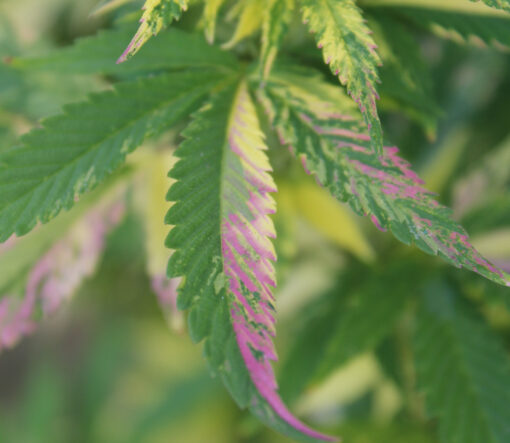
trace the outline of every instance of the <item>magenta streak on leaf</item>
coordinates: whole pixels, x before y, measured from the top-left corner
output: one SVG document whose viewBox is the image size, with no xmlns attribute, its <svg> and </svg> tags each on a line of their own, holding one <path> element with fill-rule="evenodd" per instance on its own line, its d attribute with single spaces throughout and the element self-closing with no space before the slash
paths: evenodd
<svg viewBox="0 0 510 443">
<path fill-rule="evenodd" d="M 34 266 L 29 272 L 24 295 L 20 297 L 12 294 L 5 296 L 0 303 L 0 350 L 11 347 L 15 344 L 24 336 L 32 332 L 36 327 L 36 323 L 33 318 L 36 307 L 39 303 L 44 316 L 51 315 L 60 307 L 62 303 L 74 293 L 84 279 L 92 274 L 103 250 L 106 236 L 122 219 L 124 212 L 124 201 L 117 201 L 104 207 L 101 206 L 93 209 L 74 225 L 69 232 L 50 249 Z"/>
<path fill-rule="evenodd" d="M 259 128 L 255 109 L 245 85 L 243 85 L 237 94 L 234 114 L 229 125 L 228 144 L 225 162 L 229 165 L 240 165 L 227 172 L 226 187 L 239 182 L 243 183 L 243 188 L 232 194 L 224 190 L 221 228 L 223 265 L 224 274 L 227 278 L 227 291 L 229 295 L 232 323 L 237 342 L 246 367 L 255 386 L 261 396 L 272 408 L 277 415 L 297 430 L 311 437 L 326 440 L 332 439 L 309 428 L 292 415 L 283 403 L 277 392 L 278 388 L 271 362 L 277 359 L 272 339 L 275 334 L 275 310 L 272 289 L 276 284 L 273 262 L 277 258 L 270 238 L 275 237 L 275 230 L 269 215 L 275 211 L 275 203 L 269 193 L 276 191 L 276 187 L 268 172 L 272 170 L 263 150 L 267 149 L 261 132 Z M 238 193 L 244 196 L 245 200 L 240 203 Z"/>
<path fill-rule="evenodd" d="M 312 171 L 316 179 L 342 201 L 348 201 L 358 213 L 369 216 L 379 230 L 391 230 L 405 243 L 414 241 L 421 248 L 429 253 L 440 254 L 457 267 L 465 267 L 503 285 L 509 285 L 509 276 L 481 256 L 469 242 L 463 228 L 452 219 L 451 211 L 437 202 L 432 193 L 423 187 L 424 183 L 411 168 L 410 164 L 399 156 L 397 147 L 383 147 L 382 155 L 375 154 L 371 148 L 366 125 L 361 119 L 347 118 L 338 119 L 324 118 L 324 108 L 330 114 L 332 102 L 298 87 L 291 91 L 276 83 L 277 88 L 270 90 L 269 96 L 258 95 L 274 125 L 279 137 L 300 160 L 306 155 L 306 169 Z M 300 140 L 305 136 L 306 144 Z M 344 117 L 341 112 L 335 111 Z M 293 117 L 290 121 L 289 114 Z"/>
</svg>

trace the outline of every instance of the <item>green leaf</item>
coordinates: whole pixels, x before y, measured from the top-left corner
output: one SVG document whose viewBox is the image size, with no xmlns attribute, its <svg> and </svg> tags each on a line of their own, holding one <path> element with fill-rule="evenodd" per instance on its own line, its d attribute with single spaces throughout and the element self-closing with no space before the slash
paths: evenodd
<svg viewBox="0 0 510 443">
<path fill-rule="evenodd" d="M 493 200 L 507 201 L 510 189 L 510 172 L 507 166 L 510 164 L 510 138 L 508 138 L 496 150 L 492 152 L 483 160 L 483 164 L 472 171 L 465 177 L 461 178 L 455 185 L 454 194 L 454 207 L 458 216 L 463 216 L 470 213 L 470 211 L 476 211 L 482 208 Z M 496 214 L 488 211 L 486 220 L 480 220 L 481 222 L 490 224 L 489 220 Z"/>
<path fill-rule="evenodd" d="M 140 20 L 141 25 L 133 38 L 116 63 L 122 63 L 136 54 L 140 49 L 151 37 L 156 35 L 163 29 L 169 26 L 174 20 L 178 21 L 181 17 L 182 13 L 188 9 L 188 0 L 146 0 L 142 9 L 144 10 L 142 17 Z"/>
<path fill-rule="evenodd" d="M 264 10 L 260 0 L 241 0 L 232 8 L 230 16 L 232 18 L 239 14 L 239 18 L 234 33 L 230 40 L 222 45 L 223 48 L 228 49 L 233 48 L 237 43 L 253 34 L 258 30 L 259 30 L 263 22 L 264 16 Z"/>
<path fill-rule="evenodd" d="M 510 0 L 482 0 L 485 4 L 493 8 L 495 8 L 503 10 L 510 12 Z M 474 2 L 478 2 L 481 0 L 470 0 L 470 1 Z"/>
<path fill-rule="evenodd" d="M 261 79 L 267 79 L 285 34 L 292 18 L 292 14 L 294 6 L 294 0 L 269 0 L 269 6 L 266 11 L 263 25 L 262 42 L 260 66 L 261 74 Z"/>
<path fill-rule="evenodd" d="M 373 349 L 391 332 L 396 321 L 402 313 L 411 288 L 408 280 L 401 278 L 402 273 L 400 268 L 396 267 L 389 272 L 372 274 L 368 279 L 366 275 L 369 271 L 365 268 L 360 271 L 349 268 L 349 275 L 344 277 L 336 287 L 318 301 L 314 300 L 310 306 L 305 307 L 303 316 L 306 320 L 297 337 L 282 369 L 281 389 L 282 395 L 287 401 L 292 402 L 310 385 L 319 383 L 350 359 L 357 355 Z M 390 286 L 392 290 L 382 295 L 381 288 Z M 409 271 L 403 265 L 404 271 Z"/>
<path fill-rule="evenodd" d="M 510 439 L 510 410 L 507 406 L 510 402 L 510 361 L 507 353 L 497 338 L 482 321 L 450 288 L 440 284 L 430 287 L 418 310 L 414 341 L 414 354 L 418 383 L 425 396 L 426 404 L 431 416 L 438 419 L 440 439 L 446 443 L 507 443 Z"/>
<path fill-rule="evenodd" d="M 13 233 L 20 235 L 27 234 L 38 222 L 46 223 L 63 209 L 69 209 L 80 195 L 93 188 L 102 181 L 124 161 L 126 155 L 138 147 L 147 136 L 157 134 L 167 129 L 172 124 L 188 115 L 213 85 L 222 78 L 219 74 L 212 71 L 168 74 L 131 83 L 121 83 L 112 91 L 91 95 L 90 101 L 66 106 L 64 114 L 44 120 L 42 129 L 34 130 L 22 138 L 22 145 L 2 151 L 0 155 L 0 241 L 4 241 Z"/>
<path fill-rule="evenodd" d="M 510 47 L 510 15 L 502 13 L 494 13 L 490 10 L 484 12 L 485 7 L 471 6 L 460 0 L 451 0 L 437 8 L 427 2 L 411 2 L 408 6 L 405 1 L 404 4 L 380 4 L 376 2 L 370 3 L 375 7 L 370 9 L 375 16 L 381 11 L 390 11 L 417 26 L 424 28 L 441 36 L 463 41 L 489 45 Z"/>
<path fill-rule="evenodd" d="M 123 49 L 125 42 L 133 32 L 133 28 L 129 26 L 113 30 L 100 31 L 97 35 L 78 39 L 74 45 L 57 50 L 45 55 L 28 57 L 16 58 L 12 60 L 11 66 L 30 71 L 46 71 L 73 74 L 97 74 L 132 75 L 164 70 L 190 68 L 217 68 L 234 69 L 238 66 L 235 58 L 229 53 L 207 43 L 201 35 L 189 33 L 173 28 L 160 34 L 157 39 L 151 39 L 130 63 L 115 64 L 115 60 L 119 52 Z"/>
<path fill-rule="evenodd" d="M 256 111 L 244 81 L 235 81 L 217 93 L 207 105 L 198 112 L 184 134 L 186 140 L 175 153 L 180 159 L 169 174 L 177 182 L 169 189 L 168 200 L 176 202 L 168 212 L 166 222 L 174 226 L 168 237 L 167 246 L 175 251 L 169 261 L 168 274 L 169 278 L 182 277 L 183 282 L 179 289 L 178 304 L 181 309 L 189 309 L 189 328 L 192 339 L 196 342 L 205 339 L 204 351 L 212 371 L 220 376 L 233 397 L 241 407 L 249 407 L 261 420 L 301 441 L 312 441 L 329 438 L 308 428 L 291 415 L 279 398 L 271 362 L 276 359 L 272 338 L 274 334 L 274 301 L 271 291 L 275 277 L 272 263 L 276 255 L 268 237 L 275 237 L 274 228 L 269 216 L 276 208 L 269 193 L 276 190 L 269 172 L 271 168 L 264 152 L 267 148 L 260 129 Z"/>
<path fill-rule="evenodd" d="M 382 154 L 383 139 L 382 130 L 377 111 L 376 104 L 378 97 L 376 90 L 376 84 L 379 80 L 376 67 L 380 64 L 380 59 L 375 50 L 376 46 L 364 21 L 360 11 L 353 0 L 300 0 L 302 5 L 303 18 L 314 35 L 318 45 L 322 49 L 325 62 L 330 66 L 332 72 L 339 77 L 341 83 L 346 86 L 349 94 L 359 106 L 371 136 L 371 145 L 375 152 Z"/>
<path fill-rule="evenodd" d="M 216 22 L 218 13 L 223 4 L 224 4 L 225 0 L 208 0 L 205 4 L 204 11 L 204 15 L 205 33 L 207 41 L 212 44 L 215 38 Z"/>
<path fill-rule="evenodd" d="M 440 112 L 439 107 L 434 97 L 432 85 L 430 80 L 432 76 L 429 68 L 421 54 L 421 50 L 410 28 L 394 18 L 380 8 L 371 18 L 370 24 L 374 32 L 374 38 L 377 42 L 379 53 L 383 61 L 383 65 L 380 70 L 381 84 L 379 88 L 382 97 L 381 106 L 385 105 L 385 99 L 389 99 L 397 104 L 397 109 L 408 113 L 413 118 L 423 125 L 426 132 L 430 135 L 434 134 Z"/>
<path fill-rule="evenodd" d="M 370 149 L 370 139 L 363 124 L 350 103 L 339 89 L 314 79 L 288 74 L 273 77 L 273 82 L 268 82 L 266 91 L 260 91 L 261 100 L 281 138 L 302 161 L 307 170 L 340 201 L 347 201 L 359 215 L 369 215 L 376 226 L 382 230 L 390 229 L 397 238 L 406 244 L 414 243 L 421 249 L 430 254 L 437 254 L 451 264 L 472 270 L 495 282 L 510 286 L 509 276 L 482 257 L 470 243 L 464 230 L 452 217 L 451 211 L 437 202 L 431 193 L 422 187 L 423 183 L 411 169 L 409 164 L 397 155 L 398 149 L 394 147 L 385 147 L 383 156 L 379 156 Z"/>
</svg>

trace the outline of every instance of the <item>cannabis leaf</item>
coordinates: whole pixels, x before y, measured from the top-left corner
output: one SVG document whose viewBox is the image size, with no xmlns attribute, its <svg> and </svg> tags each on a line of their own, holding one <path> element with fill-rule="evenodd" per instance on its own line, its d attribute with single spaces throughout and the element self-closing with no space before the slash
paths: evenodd
<svg viewBox="0 0 510 443">
<path fill-rule="evenodd" d="M 58 219 L 57 223 L 40 227 L 25 238 L 11 237 L 6 243 L 0 244 L 0 266 L 2 270 L 0 277 L 0 350 L 14 346 L 23 336 L 32 332 L 36 327 L 40 318 L 46 318 L 55 313 L 58 309 L 94 271 L 105 246 L 106 235 L 122 220 L 125 209 L 125 200 L 126 186 L 124 181 L 115 182 L 102 189 L 102 195 L 93 194 L 79 204 L 75 210 Z"/>
<path fill-rule="evenodd" d="M 277 190 L 269 173 L 271 168 L 264 152 L 266 146 L 260 129 L 256 112 L 245 83 L 241 81 L 230 85 L 220 92 L 198 113 L 184 134 L 186 140 L 175 153 L 181 159 L 169 173 L 177 182 L 169 189 L 168 200 L 176 202 L 169 211 L 166 222 L 174 226 L 168 237 L 167 246 L 175 250 L 169 262 L 169 278 L 183 277 L 183 283 L 179 290 L 178 304 L 181 309 L 190 309 L 189 320 L 190 334 L 195 341 L 206 339 L 205 352 L 213 369 L 219 374 L 234 397 L 241 407 L 249 406 L 256 415 L 276 428 L 283 427 L 291 434 L 304 441 L 329 438 L 310 429 L 293 417 L 279 398 L 271 361 L 276 359 L 272 338 L 274 334 L 275 309 L 271 288 L 276 285 L 272 261 L 277 258 L 269 237 L 276 235 L 269 215 L 275 211 L 275 205 L 269 193 Z"/>
<path fill-rule="evenodd" d="M 204 16 L 205 32 L 206 38 L 209 43 L 213 43 L 215 38 L 216 22 L 218 13 L 225 0 L 209 0 L 205 2 L 204 12 Z"/>
<path fill-rule="evenodd" d="M 339 77 L 341 83 L 346 86 L 349 93 L 358 105 L 369 130 L 371 138 L 371 145 L 375 152 L 381 155 L 383 143 L 382 131 L 376 107 L 377 92 L 376 85 L 378 81 L 377 67 L 381 62 L 375 50 L 376 46 L 364 21 L 360 11 L 353 0 L 301 0 L 304 21 L 308 24 L 310 31 L 314 33 L 318 46 L 322 49 L 325 61 L 330 67 L 332 72 Z"/>
<path fill-rule="evenodd" d="M 78 39 L 74 45 L 51 52 L 47 54 L 13 59 L 10 64 L 16 68 L 32 72 L 57 70 L 61 73 L 70 74 L 107 74 L 127 76 L 136 75 L 142 75 L 163 70 L 173 70 L 187 68 L 212 68 L 230 70 L 237 68 L 237 62 L 234 56 L 216 46 L 208 45 L 201 35 L 190 33 L 174 28 L 160 34 L 157 39 L 151 39 L 137 55 L 128 63 L 116 64 L 112 61 L 124 46 L 126 41 L 133 32 L 132 26 L 125 26 L 117 29 L 100 31 L 97 35 Z"/>
<path fill-rule="evenodd" d="M 43 128 L 33 131 L 22 138 L 23 145 L 4 150 L 0 154 L 0 242 L 6 240 L 12 234 L 23 235 L 32 229 L 38 222 L 45 223 L 55 216 L 63 209 L 69 209 L 80 195 L 93 188 L 121 164 L 127 155 L 141 144 L 145 137 L 157 134 L 189 114 L 214 84 L 222 78 L 215 71 L 189 72 L 167 74 L 138 81 L 118 84 L 114 90 L 92 95 L 89 102 L 69 105 L 64 108 L 64 114 L 50 118 L 43 122 Z"/>
<path fill-rule="evenodd" d="M 186 11 L 188 7 L 188 0 L 146 0 L 143 8 L 144 12 L 140 20 L 141 24 L 138 30 L 128 46 L 117 61 L 117 63 L 121 63 L 136 54 L 143 45 L 149 40 L 151 36 L 158 34 L 161 30 L 168 26 L 175 20 L 179 20 L 183 11 Z"/>
<path fill-rule="evenodd" d="M 508 0 L 482 0 L 485 4 L 491 7 L 504 10 L 510 12 L 510 1 Z M 481 0 L 470 0 L 474 2 L 478 2 Z"/>
<path fill-rule="evenodd" d="M 479 10 L 484 8 L 473 7 L 471 12 L 464 7 L 464 1 L 447 2 L 443 8 L 436 8 L 426 3 L 398 5 L 371 3 L 367 11 L 372 11 L 376 18 L 381 13 L 392 12 L 394 15 L 441 36 L 451 37 L 457 40 L 461 39 L 467 42 L 483 43 L 489 45 L 510 47 L 510 15 L 497 12 Z"/>
<path fill-rule="evenodd" d="M 479 254 L 469 242 L 464 229 L 451 218 L 451 211 L 438 203 L 430 192 L 423 188 L 423 183 L 411 169 L 409 164 L 397 155 L 398 150 L 394 147 L 385 147 L 383 156 L 377 156 L 370 148 L 370 137 L 366 134 L 364 124 L 355 118 L 356 113 L 338 90 L 316 79 L 312 80 L 296 75 L 287 74 L 274 78 L 265 91 L 260 93 L 261 99 L 281 138 L 302 161 L 306 169 L 339 200 L 348 202 L 359 215 L 368 215 L 380 230 L 390 229 L 399 240 L 407 244 L 415 243 L 422 250 L 430 254 L 437 254 L 450 263 L 458 267 L 465 267 L 501 284 L 510 286 L 510 277 L 498 269 Z"/>
<path fill-rule="evenodd" d="M 261 72 L 261 78 L 266 79 L 268 76 L 274 62 L 285 33 L 291 20 L 294 6 L 294 0 L 269 0 L 269 6 L 267 9 L 263 25 L 262 41 L 260 66 Z"/>
<path fill-rule="evenodd" d="M 222 46 L 227 49 L 233 47 L 242 40 L 256 32 L 260 27 L 263 21 L 263 17 L 264 15 L 263 10 L 260 6 L 260 0 L 242 0 L 232 8 L 228 18 L 233 19 L 238 16 L 238 21 L 234 33 L 229 41 Z"/>
<path fill-rule="evenodd" d="M 419 385 L 424 394 L 430 414 L 439 419 L 439 432 L 442 442 L 479 442 L 504 443 L 510 439 L 510 411 L 507 406 L 510 400 L 510 360 L 505 350 L 491 331 L 466 303 L 450 287 L 440 284 L 430 286 L 419 308 L 414 341 L 414 355 Z"/>
<path fill-rule="evenodd" d="M 397 266 L 391 272 L 381 275 L 375 274 L 367 279 L 366 269 L 350 271 L 353 275 L 342 275 L 338 284 L 322 297 L 306 306 L 302 316 L 305 320 L 299 329 L 292 349 L 285 362 L 282 371 L 285 375 L 281 383 L 282 396 L 289 402 L 294 401 L 309 385 L 318 384 L 352 357 L 373 349 L 389 334 L 406 306 L 405 302 L 411 290 L 406 280 L 399 279 L 402 269 Z M 381 297 L 380 288 L 386 284 L 392 284 L 392 291 Z"/>
</svg>

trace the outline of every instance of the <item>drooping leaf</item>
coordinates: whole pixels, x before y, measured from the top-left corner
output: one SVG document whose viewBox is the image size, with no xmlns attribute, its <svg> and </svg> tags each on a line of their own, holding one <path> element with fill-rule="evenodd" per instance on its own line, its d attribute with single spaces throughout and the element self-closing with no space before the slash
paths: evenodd
<svg viewBox="0 0 510 443">
<path fill-rule="evenodd" d="M 430 254 L 437 254 L 451 264 L 472 270 L 498 283 L 510 286 L 510 277 L 481 256 L 469 242 L 466 232 L 452 217 L 451 211 L 434 200 L 433 195 L 423 188 L 423 183 L 411 169 L 409 164 L 397 155 L 398 150 L 394 147 L 385 147 L 383 156 L 376 155 L 370 148 L 370 139 L 364 126 L 341 91 L 316 79 L 287 74 L 274 77 L 273 82 L 269 82 L 265 92 L 260 92 L 261 99 L 282 140 L 303 162 L 319 183 L 329 190 L 339 201 L 347 201 L 359 215 L 368 215 L 380 230 L 390 229 L 397 238 L 406 244 L 414 243 L 421 249 Z"/>
<path fill-rule="evenodd" d="M 381 126 L 378 115 L 376 104 L 378 97 L 376 90 L 376 84 L 379 80 L 377 70 L 380 60 L 375 50 L 376 46 L 364 21 L 360 11 L 353 0 L 300 0 L 302 5 L 303 18 L 314 35 L 318 45 L 322 49 L 325 61 L 330 67 L 332 72 L 339 77 L 341 83 L 346 86 L 349 93 L 359 107 L 371 134 L 371 146 L 377 154 L 382 154 L 383 139 Z"/>
<path fill-rule="evenodd" d="M 52 224 L 41 227 L 23 238 L 12 237 L 5 243 L 0 244 L 0 264 L 2 271 L 0 278 L 0 351 L 13 346 L 24 336 L 32 332 L 40 320 L 51 316 L 76 291 L 83 281 L 93 273 L 105 246 L 106 235 L 122 220 L 125 209 L 125 184 L 121 182 L 100 197 L 96 197 L 90 202 L 82 202 L 78 210 Z"/>
<path fill-rule="evenodd" d="M 21 236 L 31 230 L 38 222 L 45 223 L 55 216 L 63 209 L 69 209 L 78 197 L 98 184 L 122 163 L 127 155 L 141 144 L 145 137 L 159 133 L 189 114 L 212 85 L 222 79 L 218 73 L 211 71 L 168 74 L 135 82 L 121 83 L 112 91 L 92 95 L 89 102 L 69 105 L 64 108 L 64 114 L 43 121 L 43 128 L 33 131 L 22 138 L 22 145 L 5 150 L 0 153 L 0 241 L 4 241 L 14 233 Z"/>
<path fill-rule="evenodd" d="M 177 181 L 170 189 L 168 199 L 175 202 L 168 214 L 166 222 L 174 226 L 167 240 L 167 246 L 175 250 L 169 261 L 169 278 L 183 277 L 183 283 L 179 289 L 178 304 L 181 309 L 190 309 L 189 330 L 194 341 L 205 339 L 205 354 L 214 373 L 220 376 L 240 407 L 248 407 L 265 423 L 301 441 L 312 441 L 329 438 L 308 428 L 290 414 L 279 397 L 271 363 L 276 357 L 273 344 L 275 312 L 271 288 L 275 285 L 272 261 L 276 258 L 270 238 L 276 235 L 269 214 L 275 211 L 274 203 L 269 193 L 276 190 L 269 172 L 271 168 L 264 152 L 266 145 L 260 130 L 256 112 L 245 84 L 241 81 L 230 85 L 220 92 L 199 112 L 185 133 L 186 140 L 175 153 L 180 159 L 169 175 Z"/>
<path fill-rule="evenodd" d="M 140 49 L 152 36 L 156 35 L 163 29 L 169 26 L 175 20 L 179 20 L 183 12 L 187 10 L 188 6 L 188 0 L 146 0 L 143 8 L 144 12 L 140 21 L 141 25 L 133 38 L 116 63 L 123 63 L 129 58 L 136 54 Z"/>
<path fill-rule="evenodd" d="M 450 0 L 439 5 L 435 2 L 421 1 L 415 2 L 404 2 L 395 4 L 375 1 L 370 3 L 370 10 L 376 15 L 381 11 L 389 11 L 419 27 L 424 28 L 444 37 L 449 37 L 467 42 L 483 43 L 487 45 L 503 45 L 510 48 L 510 15 L 491 10 L 482 5 L 472 5 L 462 0 Z"/>
<path fill-rule="evenodd" d="M 424 394 L 429 413 L 433 417 L 438 419 L 440 439 L 445 443 L 457 442 L 468 443 L 504 443 L 510 440 L 510 410 L 507 406 L 510 401 L 510 360 L 506 351 L 497 338 L 474 312 L 458 296 L 453 290 L 441 284 L 437 284 L 430 287 L 418 311 L 413 346 L 418 385 Z"/>
<path fill-rule="evenodd" d="M 205 2 L 204 13 L 204 19 L 205 33 L 207 41 L 212 44 L 214 42 L 215 36 L 217 16 L 219 11 L 225 0 L 209 0 Z"/>
<path fill-rule="evenodd" d="M 263 25 L 262 42 L 260 67 L 262 79 L 266 79 L 271 69 L 286 31 L 292 18 L 292 14 L 294 6 L 294 0 L 269 0 L 269 6 L 266 11 Z"/>
<path fill-rule="evenodd" d="M 283 398 L 290 402 L 295 400 L 305 389 L 323 381 L 336 370 L 352 358 L 375 348 L 392 330 L 396 321 L 404 310 L 406 298 L 410 295 L 409 280 L 400 278 L 402 267 L 405 272 L 405 266 L 396 266 L 391 272 L 374 274 L 367 278 L 366 269 L 356 270 L 349 269 L 349 276 L 343 276 L 338 285 L 319 300 L 314 300 L 311 306 L 306 306 L 302 315 L 306 320 L 297 335 L 293 347 L 282 368 L 281 390 Z M 392 290 L 382 295 L 381 288 L 391 284 Z"/>
<path fill-rule="evenodd" d="M 220 49 L 216 46 L 210 46 L 200 35 L 189 33 L 173 28 L 160 34 L 157 39 L 151 39 L 130 63 L 115 64 L 114 60 L 123 48 L 126 41 L 133 32 L 133 28 L 129 26 L 117 29 L 100 31 L 97 35 L 78 39 L 73 46 L 62 48 L 44 55 L 21 58 L 14 58 L 11 62 L 12 67 L 34 72 L 46 71 L 70 74 L 103 74 L 126 75 L 141 74 L 163 70 L 190 68 L 236 68 L 237 64 L 234 57 L 229 53 Z"/>
</svg>

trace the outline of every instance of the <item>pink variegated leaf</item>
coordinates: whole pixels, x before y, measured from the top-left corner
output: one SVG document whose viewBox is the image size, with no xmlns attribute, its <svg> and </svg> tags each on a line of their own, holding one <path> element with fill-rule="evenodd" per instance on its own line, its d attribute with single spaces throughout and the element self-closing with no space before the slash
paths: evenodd
<svg viewBox="0 0 510 443">
<path fill-rule="evenodd" d="M 170 176 L 177 181 L 170 189 L 168 199 L 175 202 L 167 215 L 167 223 L 174 225 L 167 240 L 167 246 L 175 250 L 169 261 L 169 278 L 182 277 L 183 281 L 179 289 L 178 304 L 181 309 L 189 309 L 189 328 L 192 339 L 198 341 L 205 339 L 205 354 L 214 373 L 221 377 L 234 398 L 241 407 L 248 407 L 265 423 L 300 441 L 330 440 L 330 438 L 309 428 L 292 415 L 278 395 L 278 389 L 271 363 L 277 358 L 272 340 L 275 334 L 275 310 L 272 289 L 276 285 L 273 263 L 276 257 L 270 238 L 276 235 L 269 215 L 275 211 L 275 204 L 269 193 L 276 191 L 270 174 L 271 168 L 265 153 L 266 145 L 260 129 L 256 111 L 245 84 L 236 81 L 217 94 L 197 115 L 185 133 L 186 140 L 175 153 L 180 160 L 171 171 Z"/>
<path fill-rule="evenodd" d="M 284 144 L 289 145 L 292 152 L 304 162 L 307 170 L 314 175 L 318 183 L 327 188 L 339 201 L 347 201 L 358 214 L 369 216 L 380 230 L 391 230 L 398 239 L 407 244 L 414 243 L 427 253 L 436 254 L 455 266 L 467 268 L 501 284 L 510 286 L 510 278 L 506 273 L 488 261 L 470 244 L 466 232 L 452 217 L 452 211 L 438 203 L 432 194 L 423 187 L 424 183 L 398 154 L 398 148 L 385 146 L 382 157 L 374 154 L 370 147 L 370 139 L 365 125 L 341 91 L 316 79 L 310 80 L 297 75 L 274 76 L 260 97 Z"/>
<path fill-rule="evenodd" d="M 378 70 L 381 61 L 376 51 L 377 47 L 371 35 L 371 31 L 368 27 L 359 8 L 354 0 L 300 0 L 303 16 L 303 20 L 314 35 L 318 47 L 322 50 L 325 63 L 330 67 L 331 71 L 347 89 L 348 93 L 358 105 L 371 136 L 370 145 L 378 155 L 382 154 L 383 138 L 381 125 L 378 115 L 376 101 L 379 97 L 376 86 L 379 81 Z"/>
<path fill-rule="evenodd" d="M 76 220 L 73 214 L 67 214 L 51 224 L 40 227 L 25 237 L 21 238 L 12 237 L 5 243 L 0 245 L 0 267 L 3 271 L 0 277 L 0 351 L 13 346 L 22 338 L 35 330 L 40 320 L 53 315 L 73 294 L 87 277 L 92 275 L 104 249 L 106 236 L 122 220 L 124 212 L 124 187 L 106 196 Z"/>
</svg>

